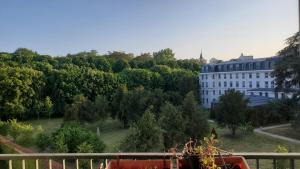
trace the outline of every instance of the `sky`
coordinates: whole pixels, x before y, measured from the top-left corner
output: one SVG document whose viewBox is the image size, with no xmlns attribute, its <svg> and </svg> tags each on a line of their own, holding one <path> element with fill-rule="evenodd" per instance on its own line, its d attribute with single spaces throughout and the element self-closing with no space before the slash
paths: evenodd
<svg viewBox="0 0 300 169">
<path fill-rule="evenodd" d="M 267 57 L 274 56 L 284 45 L 285 39 L 298 31 L 298 0 L 0 0 L 0 51 L 12 52 L 21 47 L 28 48 L 42 54 L 47 54 L 55 56 L 61 56 L 82 51 L 97 50 L 99 54 L 104 54 L 110 51 L 123 51 L 137 55 L 147 52 L 151 53 L 166 48 L 170 48 L 174 51 L 176 59 L 198 58 L 202 50 L 205 59 L 215 58 L 225 60 L 238 57 L 242 53 L 256 57 Z"/>
</svg>

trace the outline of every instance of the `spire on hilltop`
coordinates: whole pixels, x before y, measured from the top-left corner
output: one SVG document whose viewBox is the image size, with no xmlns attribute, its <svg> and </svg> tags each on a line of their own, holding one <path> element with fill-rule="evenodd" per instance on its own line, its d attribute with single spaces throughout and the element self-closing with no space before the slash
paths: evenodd
<svg viewBox="0 0 300 169">
<path fill-rule="evenodd" d="M 201 51 L 199 60 L 201 64 L 206 64 L 208 62 L 203 58 L 202 49 Z"/>
</svg>

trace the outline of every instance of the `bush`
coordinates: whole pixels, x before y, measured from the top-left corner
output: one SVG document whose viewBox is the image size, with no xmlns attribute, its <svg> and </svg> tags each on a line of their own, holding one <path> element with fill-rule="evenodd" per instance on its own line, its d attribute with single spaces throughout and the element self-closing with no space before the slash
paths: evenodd
<svg viewBox="0 0 300 169">
<path fill-rule="evenodd" d="M 53 141 L 53 147 L 56 152 L 61 152 L 76 153 L 79 145 L 80 145 L 85 142 L 93 146 L 93 152 L 101 152 L 105 149 L 105 145 L 104 144 L 97 135 L 91 132 L 86 129 L 81 127 L 78 123 L 65 123 L 63 127 L 61 128 L 55 133 L 53 135 L 54 140 Z"/>
<path fill-rule="evenodd" d="M 243 135 L 244 134 L 245 135 L 252 134 L 254 129 L 253 125 L 249 122 L 247 122 L 243 124 L 240 126 L 240 129 Z"/>
<path fill-rule="evenodd" d="M 284 169 L 288 168 L 288 160 L 278 160 L 276 161 L 277 165 L 277 169 Z M 289 152 L 288 149 L 284 146 L 278 145 L 275 150 L 276 153 L 287 153 Z"/>
<path fill-rule="evenodd" d="M 18 123 L 16 119 L 15 119 L 8 121 L 9 128 L 8 133 L 14 140 L 15 141 L 20 144 L 24 145 L 28 145 L 32 144 L 34 139 L 33 135 L 34 131 L 33 133 L 34 128 L 29 124 Z"/>
<path fill-rule="evenodd" d="M 8 136 L 9 124 L 7 122 L 0 121 L 0 135 L 6 136 L 7 134 Z"/>
<path fill-rule="evenodd" d="M 37 136 L 36 140 L 36 144 L 41 151 L 44 151 L 51 143 L 51 139 L 47 134 L 43 133 L 39 133 Z"/>
</svg>

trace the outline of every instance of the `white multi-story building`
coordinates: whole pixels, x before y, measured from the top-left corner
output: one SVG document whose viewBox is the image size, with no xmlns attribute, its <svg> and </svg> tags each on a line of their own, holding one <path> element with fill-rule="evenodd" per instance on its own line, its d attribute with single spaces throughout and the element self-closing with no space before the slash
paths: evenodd
<svg viewBox="0 0 300 169">
<path fill-rule="evenodd" d="M 223 61 L 212 59 L 209 64 L 204 65 L 199 76 L 199 82 L 201 87 L 200 94 L 202 102 L 203 107 L 209 108 L 213 105 L 218 102 L 219 96 L 223 95 L 227 89 L 234 89 L 239 91 L 248 97 L 256 98 L 258 100 L 264 98 L 268 99 L 273 98 L 279 98 L 285 97 L 285 94 L 282 92 L 275 91 L 275 85 L 274 78 L 271 72 L 273 71 L 275 63 L 278 59 L 278 57 L 261 58 L 257 59 L 253 59 L 253 56 L 243 56 L 243 54 L 237 59 L 233 59 L 229 61 Z M 255 100 L 253 104 L 255 107 Z"/>
</svg>

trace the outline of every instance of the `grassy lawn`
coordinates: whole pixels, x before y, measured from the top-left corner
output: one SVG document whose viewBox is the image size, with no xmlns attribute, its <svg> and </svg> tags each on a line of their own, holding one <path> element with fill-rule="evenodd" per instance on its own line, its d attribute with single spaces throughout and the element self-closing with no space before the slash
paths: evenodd
<svg viewBox="0 0 300 169">
<path fill-rule="evenodd" d="M 218 135 L 219 145 L 220 143 L 220 148 L 227 150 L 231 152 L 273 152 L 277 145 L 281 145 L 285 146 L 292 152 L 300 152 L 300 145 L 284 141 L 278 140 L 273 138 L 258 134 L 254 133 L 248 135 L 244 135 L 238 130 L 235 138 L 230 137 L 230 132 L 228 129 L 224 128 L 218 128 L 215 123 L 211 123 L 211 125 L 216 128 L 215 129 Z M 271 169 L 272 167 L 272 160 L 261 160 L 260 163 L 261 164 L 261 168 L 266 169 Z M 255 161 L 253 160 L 247 160 L 251 168 L 255 168 Z M 296 160 L 296 168 L 300 168 L 300 160 Z"/>
<path fill-rule="evenodd" d="M 91 123 L 87 123 L 83 124 L 83 126 L 92 131 L 96 133 L 97 131 L 97 127 L 99 127 L 100 131 L 100 137 L 103 142 L 107 145 L 105 152 L 117 152 L 118 150 L 118 145 L 128 133 L 128 129 L 124 129 L 123 130 L 122 125 L 118 120 L 110 119 L 110 118 L 103 122 L 99 121 Z M 59 129 L 64 119 L 60 118 L 56 118 L 54 119 L 46 119 L 34 120 L 26 121 L 26 123 L 29 123 L 36 127 L 40 125 L 48 135 L 54 132 L 58 129 Z M 34 146 L 30 148 L 32 148 L 36 150 L 38 149 Z"/>
<path fill-rule="evenodd" d="M 262 135 L 254 133 L 248 135 L 244 135 L 238 130 L 235 138 L 231 138 L 229 129 L 224 128 L 220 128 L 214 123 L 210 123 L 212 127 L 214 127 L 218 135 L 219 144 L 221 149 L 227 150 L 231 152 L 274 152 L 277 145 L 281 145 L 285 146 L 292 152 L 300 152 L 300 145 L 279 140 Z M 99 121 L 97 122 L 84 124 L 85 127 L 94 132 L 97 132 L 97 127 L 101 128 L 100 129 L 100 136 L 101 138 L 107 146 L 105 152 L 118 152 L 118 145 L 128 132 L 128 129 L 122 129 L 122 124 L 117 120 L 112 119 L 108 119 L 104 122 Z M 47 133 L 53 132 L 60 127 L 63 119 L 52 119 L 50 120 L 28 121 L 35 126 L 40 125 L 44 128 Z M 261 163 L 262 168 L 267 169 L 272 168 L 272 160 L 262 160 Z M 248 160 L 249 166 L 255 168 L 255 161 Z M 296 168 L 299 167 L 300 169 L 300 163 L 299 159 L 296 163 Z"/>
<path fill-rule="evenodd" d="M 263 131 L 268 132 L 270 133 L 279 135 L 295 139 L 300 140 L 300 132 L 298 131 L 297 131 L 290 126 L 281 126 L 283 127 L 278 127 L 270 129 L 265 130 Z"/>
</svg>

